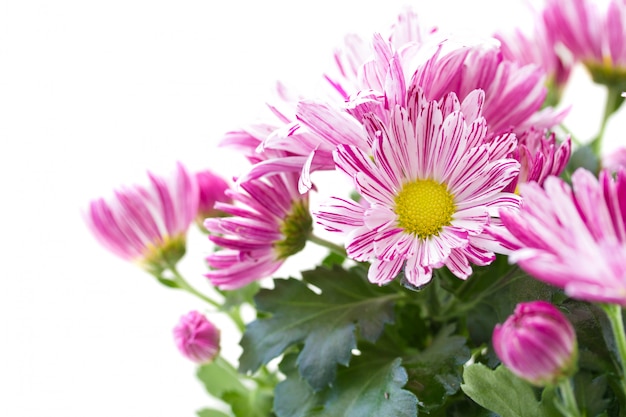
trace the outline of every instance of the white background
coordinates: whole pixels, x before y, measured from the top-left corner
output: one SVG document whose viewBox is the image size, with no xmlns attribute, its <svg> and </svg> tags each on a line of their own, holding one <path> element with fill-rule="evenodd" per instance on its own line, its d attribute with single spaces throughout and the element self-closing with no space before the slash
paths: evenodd
<svg viewBox="0 0 626 417">
<path fill-rule="evenodd" d="M 178 159 L 193 170 L 210 167 L 230 177 L 240 172 L 239 158 L 215 146 L 223 133 L 257 120 L 264 112 L 264 101 L 270 98 L 274 81 L 280 79 L 302 90 L 315 91 L 322 73 L 331 67 L 332 50 L 348 31 L 368 36 L 375 31 L 386 31 L 405 1 L 393 0 L 370 2 L 351 0 L 286 1 L 132 0 L 87 1 L 83 0 L 0 1 L 0 262 L 0 416 L 36 416 L 189 416 L 211 402 L 194 376 L 195 366 L 177 353 L 170 332 L 182 314 L 205 306 L 190 296 L 158 285 L 153 278 L 102 249 L 88 232 L 80 216 L 89 199 L 108 195 L 120 185 L 145 182 L 145 170 L 167 174 Z M 477 30 L 483 33 L 518 22 L 521 7 L 517 2 L 491 1 L 414 1 L 412 5 L 425 22 L 447 29 Z M 569 124 L 584 138 L 594 134 L 603 105 L 603 90 L 590 85 L 584 72 L 576 72 L 577 90 L 569 90 L 565 99 L 576 102 Z M 190 235 L 190 249 L 180 268 L 202 291 L 211 291 L 203 276 L 205 254 L 212 250 L 206 238 L 193 229 Z M 608 126 L 609 148 L 623 141 L 624 117 L 620 112 Z M 233 360 L 238 356 L 237 335 L 224 323 L 224 353 Z M 284 267 L 295 271 L 307 261 L 301 256 Z"/>
</svg>

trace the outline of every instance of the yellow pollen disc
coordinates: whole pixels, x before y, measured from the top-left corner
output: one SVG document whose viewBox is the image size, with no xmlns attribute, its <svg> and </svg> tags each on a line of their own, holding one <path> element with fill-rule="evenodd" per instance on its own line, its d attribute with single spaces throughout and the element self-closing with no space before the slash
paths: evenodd
<svg viewBox="0 0 626 417">
<path fill-rule="evenodd" d="M 395 198 L 395 212 L 398 216 L 398 224 L 408 233 L 415 234 L 418 238 L 423 239 L 439 234 L 443 227 L 451 224 L 452 217 L 455 211 L 454 198 L 445 185 L 430 179 L 425 180 L 418 180 L 404 185 L 402 189 Z"/>
</svg>

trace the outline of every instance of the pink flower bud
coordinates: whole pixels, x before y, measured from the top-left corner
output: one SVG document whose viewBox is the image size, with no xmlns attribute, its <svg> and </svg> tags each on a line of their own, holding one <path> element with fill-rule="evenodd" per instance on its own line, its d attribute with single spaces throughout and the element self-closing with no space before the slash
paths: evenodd
<svg viewBox="0 0 626 417">
<path fill-rule="evenodd" d="M 180 321 L 173 331 L 175 342 L 180 352 L 189 359 L 197 363 L 205 363 L 210 362 L 217 356 L 219 352 L 220 332 L 205 316 L 196 311 L 192 311 L 181 317 Z"/>
<path fill-rule="evenodd" d="M 570 376 L 575 372 L 577 357 L 577 346 L 575 333 L 571 324 L 559 310 L 551 304 L 543 301 L 534 301 L 517 305 L 513 314 L 502 324 L 496 325 L 493 334 L 492 342 L 496 353 L 504 365 L 518 376 L 537 386 L 542 386 L 556 384 L 562 379 Z"/>
<path fill-rule="evenodd" d="M 224 213 L 219 210 L 214 208 L 215 202 L 231 203 L 232 199 L 225 194 L 230 187 L 226 180 L 209 170 L 205 170 L 196 173 L 195 175 L 199 190 L 198 223 L 202 224 L 205 218 L 223 215 Z"/>
</svg>

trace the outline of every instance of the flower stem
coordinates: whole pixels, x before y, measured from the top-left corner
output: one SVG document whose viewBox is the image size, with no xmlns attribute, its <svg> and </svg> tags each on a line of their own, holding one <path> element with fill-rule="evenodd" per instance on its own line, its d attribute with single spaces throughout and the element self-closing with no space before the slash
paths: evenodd
<svg viewBox="0 0 626 417">
<path fill-rule="evenodd" d="M 568 378 L 559 383 L 558 388 L 561 397 L 562 403 L 558 408 L 565 417 L 583 417 L 578 407 L 575 396 L 571 380 L 572 379 Z"/>
<path fill-rule="evenodd" d="M 210 298 L 193 287 L 187 282 L 174 265 L 169 265 L 168 268 L 174 277 L 172 281 L 178 288 L 182 289 L 199 298 L 218 309 L 218 310 L 226 312 L 230 318 L 237 327 L 242 334 L 246 326 L 241 316 L 239 307 L 235 307 L 225 311 L 220 303 Z"/>
<path fill-rule="evenodd" d="M 619 379 L 623 393 L 626 397 L 626 335 L 625 333 L 622 315 L 621 306 L 613 304 L 601 304 L 601 306 L 606 313 L 609 319 L 616 344 L 618 356 L 617 359 L 620 365 L 619 372 L 620 372 Z"/>
<path fill-rule="evenodd" d="M 593 140 L 590 144 L 592 150 L 596 156 L 600 157 L 601 147 L 603 137 L 605 132 L 606 126 L 610 117 L 616 110 L 618 106 L 618 100 L 620 100 L 621 94 L 621 90 L 613 87 L 607 87 L 607 95 L 603 117 L 601 122 L 600 129 L 597 136 Z"/>
<path fill-rule="evenodd" d="M 184 290 L 192 294 L 206 302 L 211 305 L 217 308 L 220 308 L 220 303 L 219 303 L 198 291 L 188 283 L 178 271 L 174 265 L 169 265 L 169 269 L 172 273 L 174 278 L 173 281 L 179 288 Z"/>
<path fill-rule="evenodd" d="M 573 133 L 572 131 L 563 124 L 560 125 L 560 126 L 563 131 L 569 136 L 571 140 L 575 145 L 582 146 L 583 144 Z"/>
<path fill-rule="evenodd" d="M 336 244 L 319 237 L 313 234 L 309 234 L 308 240 L 319 245 L 327 248 L 333 252 L 338 254 L 344 257 L 348 257 L 347 256 L 346 250 L 342 247 Z"/>
<path fill-rule="evenodd" d="M 237 306 L 238 307 L 234 307 L 227 312 L 229 316 L 242 334 L 245 330 L 246 326 L 241 316 L 240 312 L 240 308 Z"/>
</svg>

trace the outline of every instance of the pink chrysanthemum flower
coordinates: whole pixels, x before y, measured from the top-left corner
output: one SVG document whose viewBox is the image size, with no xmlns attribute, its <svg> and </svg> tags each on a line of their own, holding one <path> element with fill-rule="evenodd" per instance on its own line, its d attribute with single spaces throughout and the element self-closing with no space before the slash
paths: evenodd
<svg viewBox="0 0 626 417">
<path fill-rule="evenodd" d="M 572 176 L 572 187 L 557 177 L 546 178 L 543 189 L 536 183 L 522 184 L 521 191 L 524 204 L 519 212 L 500 211 L 501 220 L 506 229 L 493 232 L 503 245 L 511 250 L 509 259 L 531 275 L 547 283 L 564 289 L 569 296 L 591 302 L 615 303 L 626 307 L 626 171 L 620 169 L 615 180 L 607 170 L 601 172 L 598 180 L 585 169 L 578 169 Z"/>
<path fill-rule="evenodd" d="M 401 54 L 403 50 L 407 50 L 409 55 L 413 55 L 415 51 L 415 46 L 420 46 L 426 42 L 439 38 L 436 27 L 425 26 L 421 23 L 416 13 L 409 8 L 405 8 L 398 16 L 387 36 L 375 35 L 374 44 L 358 35 L 352 34 L 346 36 L 342 47 L 335 50 L 334 57 L 337 71 L 336 75 L 325 74 L 325 78 L 338 93 L 343 101 L 349 100 L 352 95 L 359 91 L 372 89 L 380 92 L 384 91 L 384 85 L 389 64 L 387 62 L 376 59 L 371 59 L 371 54 L 378 54 L 382 52 L 377 44 L 381 42 L 388 43 Z"/>
<path fill-rule="evenodd" d="M 516 62 L 522 65 L 536 64 L 547 74 L 546 85 L 548 89 L 548 95 L 546 99 L 546 105 L 556 105 L 560 100 L 563 90 L 569 79 L 573 65 L 571 58 L 565 57 L 563 53 L 559 53 L 556 40 L 553 32 L 548 30 L 543 20 L 537 11 L 532 11 L 535 18 L 532 34 L 517 28 L 509 32 L 502 31 L 493 36 L 500 41 L 503 56 L 506 60 Z"/>
<path fill-rule="evenodd" d="M 427 99 L 438 99 L 449 92 L 455 92 L 461 100 L 472 90 L 479 88 L 485 91 L 485 99 L 483 114 L 493 135 L 511 131 L 519 133 L 532 127 L 541 129 L 556 126 L 564 117 L 567 111 L 556 111 L 551 108 L 542 109 L 547 93 L 545 85 L 545 73 L 539 66 L 532 64 L 523 65 L 517 62 L 505 59 L 498 43 L 486 42 L 474 45 L 455 47 L 448 51 L 443 50 L 448 47 L 445 43 L 441 43 L 441 48 L 424 64 L 419 67 L 414 75 L 415 82 L 423 88 Z"/>
<path fill-rule="evenodd" d="M 595 0 L 547 0 L 544 12 L 544 19 L 549 30 L 553 33 L 557 40 L 563 43 L 571 52 L 576 60 L 582 61 L 589 70 L 596 82 L 611 85 L 624 85 L 626 81 L 626 2 L 622 0 L 599 1 Z"/>
<path fill-rule="evenodd" d="M 542 130 L 531 129 L 517 136 L 518 142 L 518 148 L 513 152 L 512 156 L 520 162 L 520 174 L 507 186 L 506 191 L 517 192 L 518 185 L 533 181 L 541 185 L 548 176 L 555 175 L 560 175 L 566 167 L 571 155 L 571 141 L 569 135 L 561 144 L 557 143 L 555 133 Z"/>
<path fill-rule="evenodd" d="M 120 257 L 138 263 L 150 272 L 157 273 L 178 261 L 185 254 L 185 236 L 189 226 L 197 214 L 198 200 L 198 189 L 194 177 L 188 174 L 183 165 L 178 162 L 176 173 L 170 178 L 164 178 L 148 173 L 151 187 L 136 186 L 119 190 L 110 201 L 100 198 L 91 202 L 85 217 L 88 225 L 98 240 L 109 250 Z"/>
<path fill-rule="evenodd" d="M 194 362 L 201 364 L 210 362 L 218 355 L 220 348 L 220 332 L 218 328 L 203 315 L 196 311 L 192 311 L 181 317 L 179 323 L 173 328 L 173 334 L 176 345 L 181 354 Z"/>
<path fill-rule="evenodd" d="M 574 374 L 576 369 L 578 355 L 576 336 L 573 326 L 561 312 L 553 305 L 543 300 L 517 304 L 513 315 L 509 316 L 505 322 L 496 326 L 493 332 L 492 344 L 496 353 L 504 365 L 521 378 L 537 386 L 554 385 Z"/>
<path fill-rule="evenodd" d="M 397 106 L 390 110 L 389 124 L 384 124 L 374 113 L 366 116 L 363 122 L 373 145 L 372 156 L 355 146 L 339 145 L 334 154 L 337 167 L 352 177 L 359 194 L 370 204 L 366 207 L 348 199 L 335 198 L 316 213 L 318 222 L 328 230 L 347 233 L 346 249 L 349 256 L 357 261 L 371 261 L 368 277 L 372 283 L 384 284 L 390 282 L 402 271 L 408 284 L 418 287 L 430 282 L 433 268 L 446 266 L 457 276 L 464 279 L 472 273 L 470 263 L 485 265 L 493 261 L 494 254 L 480 246 L 475 239 L 481 237 L 483 230 L 498 207 L 518 207 L 519 197 L 501 191 L 518 173 L 519 163 L 506 157 L 516 145 L 515 135 L 504 135 L 486 144 L 487 127 L 484 118 L 478 117 L 467 123 L 464 114 L 457 110 L 450 111 L 435 102 L 427 102 L 419 92 L 410 99 L 406 108 Z M 480 114 L 480 106 L 472 110 L 474 114 Z"/>
<path fill-rule="evenodd" d="M 298 174 L 284 172 L 271 174 L 259 179 L 252 179 L 239 183 L 238 190 L 227 190 L 225 195 L 233 199 L 233 204 L 217 202 L 214 208 L 230 215 L 231 217 L 205 219 L 205 227 L 211 233 L 210 240 L 222 248 L 207 257 L 207 263 L 212 269 L 206 275 L 214 285 L 222 289 L 236 289 L 256 280 L 269 276 L 279 268 L 287 258 L 303 249 L 312 230 L 312 221 L 309 209 L 308 195 L 298 193 Z M 260 142 L 257 138 L 244 132 L 233 133 L 228 136 L 229 146 L 236 146 L 244 151 L 251 161 L 260 161 L 260 156 L 253 151 Z"/>
<path fill-rule="evenodd" d="M 366 149 L 371 146 L 368 136 L 362 132 L 361 119 L 372 112 L 385 122 L 390 108 L 396 105 L 404 106 L 406 98 L 416 88 L 422 88 L 427 99 L 445 101 L 452 92 L 462 102 L 475 99 L 475 89 L 483 89 L 483 113 L 489 125 L 489 132 L 493 136 L 512 132 L 522 132 L 532 127 L 541 129 L 553 126 L 561 121 L 566 112 L 555 112 L 552 108 L 541 109 L 546 96 L 543 71 L 535 65 L 522 66 L 514 62 L 505 60 L 496 42 L 464 46 L 455 46 L 450 42 L 438 43 L 427 48 L 415 42 L 410 43 L 399 50 L 379 35 L 375 35 L 373 41 L 373 58 L 362 64 L 362 69 L 359 73 L 361 90 L 353 92 L 345 106 L 345 111 L 337 111 L 333 105 L 312 100 L 302 100 L 298 103 L 295 116 L 297 120 L 275 131 L 263 141 L 263 148 L 287 151 L 300 158 L 305 157 L 305 162 L 302 166 L 300 189 L 306 191 L 312 187 L 310 175 L 313 171 L 332 168 L 332 151 L 339 145 L 351 145 Z M 268 165 L 280 166 L 275 161 L 268 161 Z M 262 172 L 256 166 L 253 172 Z M 297 165 L 288 165 L 294 170 Z"/>
</svg>

